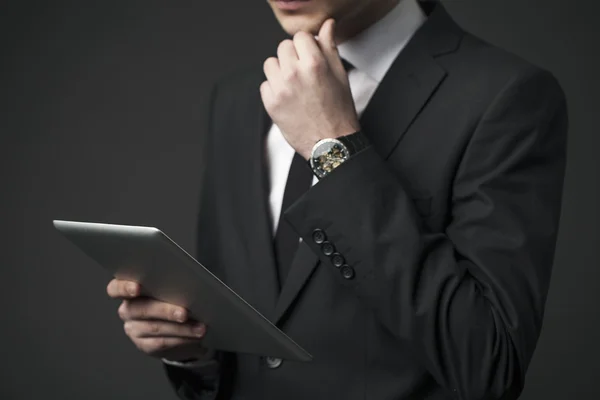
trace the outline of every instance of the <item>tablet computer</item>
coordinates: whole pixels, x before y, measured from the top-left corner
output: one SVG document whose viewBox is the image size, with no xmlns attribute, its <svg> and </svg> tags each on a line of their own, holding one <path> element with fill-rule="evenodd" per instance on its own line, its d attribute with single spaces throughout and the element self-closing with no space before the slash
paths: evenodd
<svg viewBox="0 0 600 400">
<path fill-rule="evenodd" d="M 297 361 L 311 361 L 311 355 L 291 339 L 160 230 L 153 227 L 132 226 L 73 221 L 53 220 L 54 227 L 85 253 L 105 268 L 116 278 L 138 282 L 150 296 L 162 301 L 187 308 L 193 318 L 206 323 L 208 328 L 202 343 L 212 349 L 274 357 Z"/>
</svg>

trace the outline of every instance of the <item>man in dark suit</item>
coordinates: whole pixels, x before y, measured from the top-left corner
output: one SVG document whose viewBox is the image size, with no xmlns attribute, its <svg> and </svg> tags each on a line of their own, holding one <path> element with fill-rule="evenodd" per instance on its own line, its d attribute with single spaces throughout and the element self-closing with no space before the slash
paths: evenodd
<svg viewBox="0 0 600 400">
<path fill-rule="evenodd" d="M 261 68 L 235 74 L 217 84 L 211 98 L 209 137 L 198 227 L 198 259 L 315 357 L 310 364 L 202 349 L 201 338 L 208 327 L 186 319 L 185 310 L 140 296 L 142 288 L 130 282 L 112 281 L 107 288 L 111 296 L 125 299 L 119 309 L 127 334 L 141 350 L 164 360 L 169 378 L 181 399 L 517 399 L 540 333 L 559 220 L 565 160 L 567 120 L 564 94 L 551 74 L 470 35 L 455 24 L 440 3 L 407 0 L 310 0 L 270 2 L 277 18 L 294 40 L 285 40 Z"/>
</svg>

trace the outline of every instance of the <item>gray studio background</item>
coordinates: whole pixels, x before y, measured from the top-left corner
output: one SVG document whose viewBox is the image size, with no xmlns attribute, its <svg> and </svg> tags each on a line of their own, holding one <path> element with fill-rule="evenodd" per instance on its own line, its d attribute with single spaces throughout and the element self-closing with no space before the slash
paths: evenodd
<svg viewBox="0 0 600 400">
<path fill-rule="evenodd" d="M 105 286 L 110 277 L 52 229 L 51 219 L 60 218 L 158 226 L 187 249 L 194 250 L 194 226 L 202 161 L 197 155 L 202 145 L 206 93 L 212 80 L 241 64 L 261 63 L 284 37 L 264 0 L 63 1 L 33 2 L 12 0 L 0 5 L 1 65 L 0 90 L 0 399 L 174 399 L 159 362 L 141 355 L 125 337 L 116 312 L 118 303 L 105 298 Z M 591 0 L 451 0 L 445 2 L 450 12 L 465 28 L 554 72 L 567 92 L 571 122 L 568 165 L 561 230 L 544 328 L 529 374 L 523 399 L 600 399 L 599 336 L 600 243 L 598 206 L 600 191 L 597 115 L 600 62 L 598 55 L 598 2 Z"/>
</svg>

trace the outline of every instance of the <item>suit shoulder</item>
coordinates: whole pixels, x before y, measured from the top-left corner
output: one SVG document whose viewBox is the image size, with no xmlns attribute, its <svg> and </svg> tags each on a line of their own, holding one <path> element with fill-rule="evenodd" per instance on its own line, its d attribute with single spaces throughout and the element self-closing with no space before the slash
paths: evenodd
<svg viewBox="0 0 600 400">
<path fill-rule="evenodd" d="M 563 90 L 558 80 L 552 72 L 527 60 L 520 56 L 490 43 L 468 32 L 464 32 L 458 51 L 445 57 L 441 61 L 448 72 L 463 83 L 466 90 L 485 93 L 482 97 L 494 96 L 508 87 L 516 87 L 521 85 L 534 83 L 540 87 L 546 87 L 558 95 L 563 96 Z"/>
<path fill-rule="evenodd" d="M 456 58 L 445 63 L 449 70 L 454 70 L 468 74 L 472 79 L 477 80 L 485 81 L 489 84 L 497 83 L 502 86 L 507 83 L 513 80 L 527 79 L 530 77 L 539 77 L 550 81 L 557 82 L 556 78 L 552 72 L 540 66 L 535 64 L 516 54 L 495 45 L 468 32 L 464 32 L 459 51 L 455 54 Z"/>
</svg>

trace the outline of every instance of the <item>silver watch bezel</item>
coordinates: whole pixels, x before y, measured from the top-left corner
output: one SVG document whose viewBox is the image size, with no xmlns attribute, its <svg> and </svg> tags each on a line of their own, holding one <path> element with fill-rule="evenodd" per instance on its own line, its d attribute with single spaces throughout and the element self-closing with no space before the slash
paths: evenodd
<svg viewBox="0 0 600 400">
<path fill-rule="evenodd" d="M 318 141 L 313 147 L 311 153 L 310 160 L 309 160 L 311 168 L 314 174 L 320 179 L 328 175 L 332 171 L 323 171 L 320 165 L 315 162 L 315 158 L 321 155 L 316 153 L 322 148 L 324 144 L 332 144 L 340 146 L 342 149 L 342 151 L 345 156 L 341 159 L 340 164 L 346 161 L 350 158 L 350 153 L 348 147 L 344 143 L 337 139 L 333 138 L 327 138 Z"/>
</svg>

